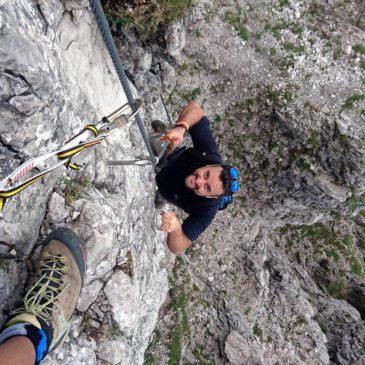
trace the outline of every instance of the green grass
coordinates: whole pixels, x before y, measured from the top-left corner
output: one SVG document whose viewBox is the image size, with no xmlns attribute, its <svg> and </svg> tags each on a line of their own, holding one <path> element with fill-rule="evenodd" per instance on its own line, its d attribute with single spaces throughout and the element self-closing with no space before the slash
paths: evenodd
<svg viewBox="0 0 365 365">
<path fill-rule="evenodd" d="M 306 161 L 302 158 L 300 158 L 296 161 L 296 165 L 300 170 L 305 171 L 310 171 L 311 169 L 311 164 Z"/>
<path fill-rule="evenodd" d="M 181 95 L 182 99 L 188 102 L 188 101 L 192 101 L 197 99 L 197 97 L 201 94 L 201 90 L 198 86 L 197 88 L 195 88 L 190 91 L 186 92 Z"/>
<path fill-rule="evenodd" d="M 168 359 L 168 365 L 175 365 L 180 363 L 182 352 L 182 339 L 183 335 L 182 334 L 181 325 L 179 324 L 175 325 L 169 346 Z"/>
<path fill-rule="evenodd" d="M 332 258 L 335 261 L 333 262 L 338 262 L 338 261 L 340 257 L 338 253 L 333 249 L 329 251 L 327 251 L 327 256 Z"/>
<path fill-rule="evenodd" d="M 108 333 L 108 338 L 115 339 L 119 338 L 119 337 L 123 336 L 123 332 L 121 331 L 117 325 L 112 325 L 109 330 Z"/>
<path fill-rule="evenodd" d="M 270 56 L 275 56 L 277 52 L 275 48 L 271 47 L 269 51 L 270 52 Z"/>
<path fill-rule="evenodd" d="M 349 246 L 351 246 L 353 243 L 352 236 L 350 234 L 346 234 L 343 239 L 342 241 L 344 245 Z"/>
<path fill-rule="evenodd" d="M 161 27 L 171 22 L 171 21 L 183 18 L 193 6 L 193 0 L 165 0 L 143 1 L 125 0 L 127 1 L 107 0 L 102 0 L 102 4 L 107 17 L 108 21 L 114 25 L 119 25 L 125 28 L 133 28 L 142 34 L 149 34 L 155 32 Z"/>
<path fill-rule="evenodd" d="M 346 287 L 345 282 L 343 278 L 342 278 L 338 280 L 330 283 L 327 288 L 329 294 L 333 297 L 338 299 L 342 299 L 345 298 L 346 294 L 345 289 Z"/>
<path fill-rule="evenodd" d="M 170 337 L 168 352 L 168 365 L 174 365 L 180 363 L 182 352 L 182 343 L 184 338 L 190 338 L 190 332 L 187 308 L 191 295 L 193 290 L 189 288 L 189 279 L 187 271 L 186 271 L 184 259 L 179 255 L 177 258 L 176 264 L 173 270 L 173 274 L 170 278 L 170 289 L 173 299 L 171 306 L 173 312 L 174 324 Z"/>
<path fill-rule="evenodd" d="M 360 203 L 356 196 L 353 193 L 353 195 L 349 197 L 346 199 L 346 203 L 350 210 L 353 212 L 360 206 Z"/>
<path fill-rule="evenodd" d="M 269 152 L 270 152 L 279 146 L 278 142 L 276 140 L 272 139 L 271 139 L 268 144 L 268 148 Z"/>
<path fill-rule="evenodd" d="M 252 330 L 254 335 L 257 337 L 263 338 L 262 337 L 263 333 L 262 329 L 257 325 L 259 324 L 255 324 Z"/>
<path fill-rule="evenodd" d="M 354 256 L 352 256 L 351 259 L 351 271 L 354 275 L 362 277 L 364 273 L 364 269 L 363 266 L 362 266 L 360 261 Z"/>
<path fill-rule="evenodd" d="M 269 24 L 267 24 L 265 28 L 266 30 L 270 30 L 275 38 L 278 40 L 281 38 L 281 31 L 288 28 L 290 25 L 290 23 L 286 22 L 280 22 L 282 23 L 278 23 L 272 26 Z"/>
<path fill-rule="evenodd" d="M 220 123 L 222 121 L 222 117 L 218 114 L 216 114 L 214 118 L 214 122 L 216 123 Z"/>
<path fill-rule="evenodd" d="M 304 29 L 303 28 L 302 26 L 296 23 L 294 23 L 292 27 L 292 30 L 294 34 L 298 34 L 298 35 L 302 34 Z"/>
<path fill-rule="evenodd" d="M 198 345 L 192 352 L 195 358 L 195 364 L 204 365 L 214 365 L 214 363 L 211 359 L 209 355 L 205 353 L 203 346 L 199 345 Z"/>
<path fill-rule="evenodd" d="M 190 66 L 186 63 L 185 62 L 181 63 L 178 67 L 178 71 L 181 72 L 185 72 L 189 67 Z"/>
<path fill-rule="evenodd" d="M 365 46 L 361 44 L 357 44 L 352 47 L 352 49 L 357 53 L 361 53 L 359 54 L 364 55 L 365 53 Z"/>
<path fill-rule="evenodd" d="M 278 0 L 279 6 L 281 9 L 285 7 L 288 3 L 290 1 L 286 0 Z"/>
<path fill-rule="evenodd" d="M 356 103 L 365 99 L 365 95 L 363 94 L 353 94 L 353 95 L 346 99 L 343 105 L 342 104 L 342 109 L 349 109 L 353 107 L 355 103 Z"/>
<path fill-rule="evenodd" d="M 86 196 L 87 194 L 86 192 L 87 188 L 90 184 L 90 182 L 87 176 L 81 175 L 79 176 L 78 176 L 74 179 L 69 178 L 65 178 L 64 177 L 63 182 L 66 186 L 64 194 L 65 194 L 65 200 L 66 204 L 70 205 L 71 204 L 78 199 L 79 199 Z"/>
<path fill-rule="evenodd" d="M 296 54 L 303 54 L 305 51 L 305 47 L 303 45 L 297 46 L 294 43 L 290 42 L 286 42 L 283 44 L 283 48 L 288 52 L 290 52 Z"/>
<path fill-rule="evenodd" d="M 318 255 L 319 258 L 323 257 L 323 254 L 332 259 L 334 264 L 341 262 L 341 266 L 346 265 L 346 271 L 358 276 L 364 276 L 364 266 L 361 259 L 357 258 L 357 250 L 353 235 L 337 229 L 338 223 L 327 226 L 323 223 L 317 223 L 307 226 L 303 225 L 299 226 L 286 225 L 279 230 L 282 234 L 286 235 L 287 248 L 296 247 L 303 244 L 303 240 L 309 242 L 312 246 L 312 250 L 308 250 L 308 256 Z M 342 296 L 339 293 L 343 291 L 341 288 L 343 281 L 339 281 L 331 284 L 327 290 L 336 297 Z M 361 249 L 360 242 L 357 246 Z"/>
<path fill-rule="evenodd" d="M 316 152 L 320 146 L 320 143 L 318 131 L 317 131 L 313 129 L 311 131 L 311 135 L 309 141 L 309 143 L 313 152 Z"/>
<path fill-rule="evenodd" d="M 342 50 L 339 48 L 337 48 L 333 50 L 333 58 L 334 60 L 338 60 L 341 56 L 342 54 Z"/>
<path fill-rule="evenodd" d="M 200 37 L 202 37 L 202 33 L 197 27 L 193 32 L 194 35 L 199 38 Z"/>
<path fill-rule="evenodd" d="M 319 323 L 319 326 L 322 332 L 322 333 L 327 334 L 328 332 L 328 330 L 325 324 L 321 323 Z"/>
<path fill-rule="evenodd" d="M 147 349 L 145 355 L 144 361 L 144 365 L 152 365 L 156 363 L 156 360 L 154 355 L 153 354 L 154 349 L 155 349 L 160 342 L 162 337 L 160 332 L 159 330 L 155 330 L 152 335 Z"/>
<path fill-rule="evenodd" d="M 239 7 L 239 9 L 237 13 L 230 12 L 232 11 L 227 11 L 224 16 L 224 20 L 234 28 L 240 37 L 240 38 L 246 42 L 248 41 L 249 37 L 248 31 L 243 22 L 242 12 Z"/>
</svg>

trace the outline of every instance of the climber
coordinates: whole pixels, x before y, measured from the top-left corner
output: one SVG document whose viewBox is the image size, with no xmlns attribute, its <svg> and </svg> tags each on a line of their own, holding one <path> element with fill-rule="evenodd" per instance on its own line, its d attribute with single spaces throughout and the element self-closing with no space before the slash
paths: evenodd
<svg viewBox="0 0 365 365">
<path fill-rule="evenodd" d="M 182 224 L 172 211 L 163 212 L 161 229 L 168 233 L 167 244 L 171 252 L 178 254 L 189 248 L 194 240 L 207 228 L 214 218 L 224 199 L 230 196 L 238 190 L 238 173 L 236 168 L 224 164 L 211 130 L 209 121 L 200 105 L 195 102 L 190 102 L 183 109 L 175 126 L 166 133 L 173 141 L 173 152 L 169 154 L 161 171 L 157 173 L 156 178 L 158 193 L 156 197 L 157 205 L 161 205 L 161 196 L 168 201 L 187 212 L 189 216 Z M 183 142 L 184 134 L 189 130 L 194 148 L 181 147 L 174 150 L 178 146 Z"/>
<path fill-rule="evenodd" d="M 37 271 L 32 281 L 32 286 L 24 297 L 23 305 L 14 311 L 0 333 L 0 365 L 28 365 L 39 364 L 49 351 L 51 351 L 61 343 L 67 335 L 71 321 L 71 317 L 76 305 L 83 282 L 85 272 L 86 260 L 80 239 L 71 230 L 64 228 L 59 228 L 51 233 L 44 242 L 37 266 Z"/>
</svg>

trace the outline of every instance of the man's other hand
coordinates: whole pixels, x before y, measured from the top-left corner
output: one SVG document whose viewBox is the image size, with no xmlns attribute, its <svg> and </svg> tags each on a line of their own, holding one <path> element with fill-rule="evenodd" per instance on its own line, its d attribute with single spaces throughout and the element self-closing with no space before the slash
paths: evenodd
<svg viewBox="0 0 365 365">
<path fill-rule="evenodd" d="M 176 216 L 172 211 L 162 212 L 162 221 L 161 228 L 163 231 L 167 233 L 178 232 L 182 230 L 181 224 L 179 220 Z"/>
<path fill-rule="evenodd" d="M 184 128 L 180 126 L 177 126 L 171 129 L 166 132 L 166 136 L 172 138 L 173 143 L 172 147 L 173 149 L 180 145 L 183 142 L 185 130 Z"/>
</svg>

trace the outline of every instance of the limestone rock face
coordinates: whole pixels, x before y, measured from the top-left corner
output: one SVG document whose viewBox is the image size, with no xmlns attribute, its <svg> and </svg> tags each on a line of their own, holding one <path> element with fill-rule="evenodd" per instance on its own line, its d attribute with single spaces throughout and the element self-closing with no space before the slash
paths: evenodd
<svg viewBox="0 0 365 365">
<path fill-rule="evenodd" d="M 56 192 L 52 194 L 52 195 L 49 202 L 49 212 L 47 216 L 47 220 L 51 223 L 55 223 L 56 224 L 61 222 L 68 216 L 68 212 L 65 208 L 65 199 L 57 193 Z"/>
<path fill-rule="evenodd" d="M 185 50 L 170 53 L 177 32 L 176 24 L 165 29 L 165 47 L 156 52 L 157 44 L 147 44 L 154 52 L 150 71 L 136 74 L 135 81 L 147 105 L 147 118 L 156 119 L 161 101 L 160 85 L 172 91 L 168 93 L 168 107 L 174 123 L 187 100 L 195 100 L 203 105 L 225 161 L 238 167 L 240 178 L 240 189 L 231 206 L 219 213 L 210 227 L 195 243 L 187 255 L 176 261 L 170 282 L 171 290 L 145 358 L 161 365 L 173 360 L 182 363 L 247 364 L 324 364 L 363 364 L 365 360 L 364 304 L 365 267 L 364 262 L 365 218 L 365 149 L 363 72 L 364 68 L 364 24 L 359 1 L 319 1 L 313 2 L 283 1 L 229 2 L 201 0 L 182 23 L 186 42 Z M 166 61 L 171 65 L 178 63 L 173 81 Z M 133 48 L 144 43 L 136 38 L 127 45 Z M 129 47 L 125 47 L 123 51 L 127 59 Z"/>
<path fill-rule="evenodd" d="M 124 356 L 125 352 L 125 350 L 122 343 L 114 340 L 110 340 L 101 344 L 98 349 L 98 357 L 103 360 L 110 364 L 116 365 L 122 363 L 127 360 Z"/>
<path fill-rule="evenodd" d="M 87 268 L 84 286 L 77 305 L 78 314 L 74 317 L 69 337 L 64 345 L 49 356 L 43 364 L 96 364 L 107 363 L 142 364 L 149 337 L 155 325 L 159 308 L 167 292 L 167 270 L 159 266 L 166 256 L 164 235 L 153 228 L 151 222 L 154 210 L 153 202 L 155 193 L 154 174 L 151 167 L 111 167 L 106 165 L 106 160 L 127 159 L 146 153 L 138 130 L 131 122 L 115 131 L 98 146 L 81 153 L 75 161 L 85 166 L 77 173 L 59 169 L 7 201 L 0 219 L 0 290 L 1 298 L 0 325 L 4 323 L 9 312 L 22 297 L 28 273 L 27 264 L 29 257 L 36 259 L 41 239 L 56 226 L 67 226 L 75 231 L 83 241 L 87 258 Z M 60 147 L 87 124 L 95 123 L 127 102 L 87 1 L 54 1 L 38 2 L 22 0 L 17 2 L 1 1 L 0 8 L 0 179 L 4 177 L 29 158 L 36 157 Z M 143 71 L 149 68 L 150 56 L 147 52 L 139 66 Z M 127 293 L 134 294 L 133 301 L 126 300 Z M 42 168 L 51 167 L 47 162 Z"/>
<path fill-rule="evenodd" d="M 169 55 L 176 58 L 180 58 L 181 52 L 185 46 L 185 41 L 186 43 L 185 37 L 186 33 L 182 21 L 177 21 L 171 23 L 168 27 L 165 34 L 166 45 L 166 49 Z"/>
<path fill-rule="evenodd" d="M 137 306 L 137 300 L 138 294 L 134 288 L 131 278 L 121 271 L 118 271 L 113 274 L 106 285 L 105 292 L 107 298 L 112 308 L 113 319 L 117 322 L 120 329 L 126 336 L 130 337 L 136 324 L 137 314 L 136 310 Z M 123 311 L 120 310 L 119 303 L 122 303 Z"/>
</svg>

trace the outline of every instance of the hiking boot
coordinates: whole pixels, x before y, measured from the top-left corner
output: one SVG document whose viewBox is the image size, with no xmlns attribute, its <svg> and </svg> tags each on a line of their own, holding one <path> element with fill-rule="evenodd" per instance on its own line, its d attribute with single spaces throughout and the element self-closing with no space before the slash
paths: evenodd
<svg viewBox="0 0 365 365">
<path fill-rule="evenodd" d="M 45 332 L 47 339 L 47 352 L 52 350 L 64 340 L 68 332 L 71 321 L 71 317 L 73 313 L 80 293 L 84 278 L 86 265 L 85 255 L 80 240 L 71 230 L 64 228 L 60 228 L 51 233 L 46 239 L 38 261 L 36 265 L 36 274 L 33 280 L 33 285 L 25 295 L 22 307 L 13 312 L 11 318 L 5 326 L 8 327 L 18 323 L 29 323 L 41 330 Z"/>
</svg>

